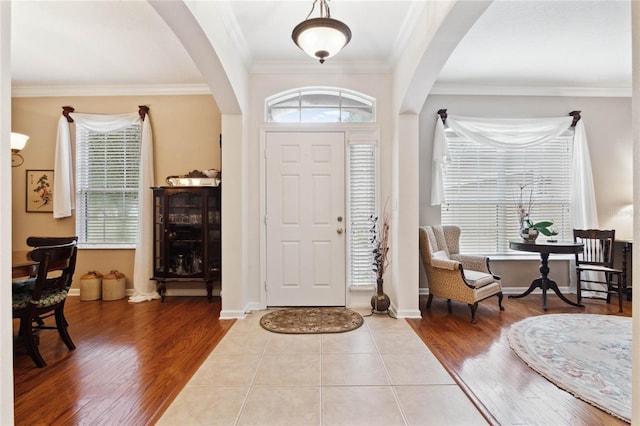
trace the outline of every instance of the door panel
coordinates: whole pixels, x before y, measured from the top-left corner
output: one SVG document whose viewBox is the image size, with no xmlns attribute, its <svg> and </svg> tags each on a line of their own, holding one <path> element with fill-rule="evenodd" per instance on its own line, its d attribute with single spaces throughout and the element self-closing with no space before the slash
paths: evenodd
<svg viewBox="0 0 640 426">
<path fill-rule="evenodd" d="M 344 306 L 346 298 L 345 275 L 345 232 L 339 231 L 345 224 L 337 219 L 345 217 L 344 184 L 344 133 L 269 132 L 266 136 L 266 239 L 267 306 Z"/>
</svg>

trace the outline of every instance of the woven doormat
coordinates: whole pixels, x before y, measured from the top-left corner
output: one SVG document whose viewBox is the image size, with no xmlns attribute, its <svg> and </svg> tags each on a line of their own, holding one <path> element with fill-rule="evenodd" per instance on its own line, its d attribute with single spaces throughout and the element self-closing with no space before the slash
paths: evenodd
<svg viewBox="0 0 640 426">
<path fill-rule="evenodd" d="M 336 333 L 346 332 L 359 328 L 364 322 L 363 317 L 358 313 L 346 308 L 326 307 L 307 307 L 303 308 L 292 308 L 275 311 L 267 314 L 262 317 L 259 324 L 265 329 L 272 332 L 290 334 L 303 334 Z"/>
</svg>

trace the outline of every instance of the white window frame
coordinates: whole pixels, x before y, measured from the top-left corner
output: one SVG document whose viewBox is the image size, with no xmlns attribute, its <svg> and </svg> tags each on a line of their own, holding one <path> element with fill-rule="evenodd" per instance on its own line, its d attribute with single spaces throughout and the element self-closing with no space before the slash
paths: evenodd
<svg viewBox="0 0 640 426">
<path fill-rule="evenodd" d="M 508 249 L 508 241 L 519 239 L 519 220 L 516 207 L 520 186 L 526 185 L 523 191 L 524 203 L 527 208 L 530 191 L 533 190 L 533 201 L 530 213 L 532 222 L 554 221 L 554 227 L 560 234 L 552 239 L 572 240 L 571 197 L 573 138 L 574 128 L 568 130 L 556 139 L 531 148 L 517 148 L 517 166 L 512 163 L 504 163 L 512 153 L 501 156 L 496 149 L 469 141 L 448 128 L 444 131 L 452 158 L 444 174 L 445 201 L 441 205 L 441 225 L 456 225 L 461 227 L 460 250 L 465 252 L 504 256 L 519 255 Z M 456 158 L 456 143 L 466 144 L 463 152 L 470 155 L 463 158 Z M 464 209 L 464 204 L 475 202 L 480 210 Z M 558 156 L 557 145 L 564 147 Z M 496 182 L 494 187 L 486 182 Z M 539 238 L 551 238 L 540 234 Z M 487 158 L 496 158 L 493 163 Z"/>
<path fill-rule="evenodd" d="M 78 244 L 79 248 L 135 249 L 138 217 L 138 206 L 140 171 L 140 164 L 142 129 L 142 124 L 137 124 L 111 132 L 102 133 L 93 131 L 77 124 L 76 129 L 76 157 L 75 161 L 76 187 L 76 232 L 79 239 Z M 90 238 L 88 230 L 90 219 L 86 201 L 90 193 L 101 193 L 120 193 L 124 198 L 128 194 L 133 195 L 135 201 L 125 202 L 119 207 L 132 209 L 126 215 L 126 222 L 130 228 L 132 222 L 135 227 L 126 233 L 132 236 L 129 241 L 109 241 L 105 239 Z M 118 138 L 120 134 L 125 134 L 133 130 L 137 132 L 137 141 L 130 141 L 130 143 L 137 143 L 137 153 L 133 152 L 134 157 L 132 161 L 123 160 L 125 165 L 120 167 L 112 166 L 108 164 L 110 160 L 103 162 L 99 161 L 97 165 L 93 166 L 89 157 L 88 140 L 92 135 L 102 138 Z M 126 187 L 127 177 L 112 180 L 109 184 L 114 184 L 119 180 L 124 184 L 119 187 L 110 186 L 98 187 L 92 187 L 89 178 L 92 169 L 102 169 L 103 174 L 108 177 L 109 172 L 121 173 L 125 175 L 131 172 L 135 166 L 139 170 L 133 170 L 133 174 L 138 182 L 136 187 Z M 108 223 L 102 223 L 97 226 L 108 233 Z M 125 155 L 128 145 L 123 145 L 121 152 Z M 116 220 L 111 223 L 117 223 L 120 221 Z"/>
<path fill-rule="evenodd" d="M 322 86 L 323 87 L 306 87 L 298 88 L 282 92 L 266 98 L 265 103 L 265 122 L 298 123 L 372 123 L 376 121 L 376 99 L 367 95 L 354 91 L 341 88 Z M 343 105 L 345 98 L 365 105 L 369 105 L 371 117 L 371 120 L 353 121 L 343 121 L 344 111 L 357 108 Z M 289 109 L 292 113 L 296 112 L 297 116 L 295 120 L 272 120 L 273 115 L 271 112 L 277 109 Z M 325 105 L 303 105 L 303 99 L 315 95 L 324 95 L 328 101 Z M 308 120 L 303 112 L 314 110 L 318 112 L 312 119 Z M 284 107 L 277 106 L 283 103 L 289 103 L 292 104 Z M 334 116 L 338 119 L 327 118 L 327 116 Z"/>
<path fill-rule="evenodd" d="M 374 209 L 373 214 L 377 216 L 379 212 L 379 128 L 374 124 L 376 120 L 376 98 L 354 91 L 342 88 L 321 86 L 292 89 L 275 94 L 265 99 L 265 120 L 269 125 L 279 129 L 286 128 L 299 129 L 295 121 L 279 122 L 271 120 L 270 108 L 285 100 L 297 100 L 295 103 L 298 109 L 298 123 L 306 125 L 312 124 L 319 125 L 318 131 L 328 131 L 336 129 L 345 131 L 346 140 L 345 153 L 345 179 L 346 209 L 346 228 L 348 237 L 346 246 L 347 262 L 347 289 L 369 289 L 375 286 L 375 273 L 371 270 L 371 280 L 362 279 L 357 283 L 353 282 L 353 247 L 351 195 L 350 191 L 351 177 L 351 146 L 356 145 L 370 145 L 374 147 L 374 188 L 373 201 Z M 338 121 L 322 122 L 314 121 L 304 122 L 304 116 L 301 112 L 302 106 L 302 98 L 307 95 L 311 95 L 321 93 L 330 96 L 335 93 L 335 102 L 328 102 L 326 106 L 330 104 L 335 108 L 342 109 L 342 98 L 348 98 L 371 106 L 372 121 L 344 122 Z M 370 263 L 374 263 L 372 251 Z M 306 130 L 314 130 L 305 127 Z"/>
</svg>

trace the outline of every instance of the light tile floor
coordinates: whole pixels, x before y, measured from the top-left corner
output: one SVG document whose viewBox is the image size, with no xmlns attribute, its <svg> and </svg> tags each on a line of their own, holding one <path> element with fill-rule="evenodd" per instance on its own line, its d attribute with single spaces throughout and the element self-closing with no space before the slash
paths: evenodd
<svg viewBox="0 0 640 426">
<path fill-rule="evenodd" d="M 272 333 L 263 329 L 259 323 L 260 317 L 268 311 L 259 311 L 237 321 L 161 418 L 157 425 L 368 425 L 483 425 L 487 423 L 427 347 L 404 320 L 381 315 L 366 317 L 362 328 L 346 333 L 307 335 L 291 335 Z"/>
</svg>

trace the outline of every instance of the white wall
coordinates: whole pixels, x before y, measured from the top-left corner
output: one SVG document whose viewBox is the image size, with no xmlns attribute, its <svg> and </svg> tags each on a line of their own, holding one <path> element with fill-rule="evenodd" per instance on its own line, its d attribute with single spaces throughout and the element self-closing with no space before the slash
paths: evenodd
<svg viewBox="0 0 640 426">
<path fill-rule="evenodd" d="M 286 90 L 308 86 L 327 86 L 344 88 L 357 91 L 376 98 L 377 102 L 377 121 L 374 125 L 379 126 L 381 139 L 380 158 L 381 173 L 380 177 L 381 189 L 380 196 L 382 208 L 391 191 L 391 153 L 392 121 L 390 117 L 390 74 L 251 74 L 250 79 L 250 93 L 248 121 L 248 163 L 247 168 L 248 188 L 247 211 L 249 215 L 247 235 L 252 236 L 253 243 L 248 247 L 246 277 L 250 287 L 248 296 L 249 304 L 259 306 L 261 285 L 260 267 L 261 253 L 258 237 L 263 226 L 260 193 L 264 183 L 261 176 L 260 133 L 265 124 L 264 119 L 264 102 L 267 97 Z M 368 301 L 372 293 L 367 293 Z"/>
<path fill-rule="evenodd" d="M 574 110 L 579 110 L 585 125 L 591 157 L 600 228 L 614 227 L 621 237 L 631 233 L 630 225 L 631 217 L 620 209 L 633 202 L 632 185 L 632 153 L 631 98 L 610 97 L 483 96 L 441 95 L 430 95 L 426 101 L 420 117 L 420 225 L 440 224 L 439 207 L 430 207 L 433 131 L 438 110 L 444 108 L 454 115 L 503 118 L 543 117 L 564 116 Z M 504 287 L 528 286 L 529 282 L 523 276 L 523 272 L 529 273 L 532 279 L 538 267 L 534 261 L 506 264 L 492 260 L 493 269 L 502 276 Z M 563 273 L 552 265 L 559 277 L 555 277 L 559 286 L 572 275 L 568 269 Z M 422 275 L 421 287 L 427 286 Z"/>
<path fill-rule="evenodd" d="M 0 164 L 0 202 L 3 207 L 0 211 L 0 252 L 6 254 L 10 252 L 11 244 L 11 171 L 9 151 L 10 147 L 11 115 L 11 51 L 10 47 L 11 29 L 11 2 L 0 1 L 0 148 L 2 152 L 2 160 Z M 8 301 L 11 296 L 10 286 L 4 284 L 10 281 L 10 267 L 9 256 L 5 255 L 0 257 L 0 302 L 0 366 L 0 375 L 2 379 L 0 385 L 0 425 L 10 425 L 14 424 L 13 407 L 13 334 L 10 305 Z"/>
</svg>

